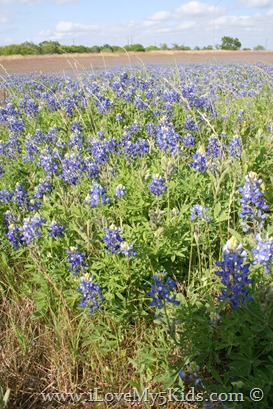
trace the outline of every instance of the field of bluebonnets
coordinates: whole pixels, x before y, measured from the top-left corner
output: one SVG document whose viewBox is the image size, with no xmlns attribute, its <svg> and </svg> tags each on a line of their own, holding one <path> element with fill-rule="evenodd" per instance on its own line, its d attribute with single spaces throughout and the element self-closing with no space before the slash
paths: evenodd
<svg viewBox="0 0 273 409">
<path fill-rule="evenodd" d="M 272 208 L 273 204 L 273 108 L 272 89 L 273 67 L 261 65 L 208 65 L 201 64 L 169 67 L 152 66 L 78 73 L 71 75 L 2 75 L 0 83 L 0 180 L 1 344 L 1 383 L 2 397 L 8 391 L 11 408 L 104 407 L 127 408 L 134 404 L 125 399 L 89 404 L 82 398 L 97 388 L 100 397 L 105 393 L 160 392 L 152 406 L 152 395 L 144 396 L 138 407 L 255 408 L 260 395 L 250 395 L 254 387 L 264 390 L 258 407 L 267 409 L 273 406 L 273 291 L 271 261 L 273 254 Z M 207 401 L 213 392 L 213 402 Z"/>
</svg>

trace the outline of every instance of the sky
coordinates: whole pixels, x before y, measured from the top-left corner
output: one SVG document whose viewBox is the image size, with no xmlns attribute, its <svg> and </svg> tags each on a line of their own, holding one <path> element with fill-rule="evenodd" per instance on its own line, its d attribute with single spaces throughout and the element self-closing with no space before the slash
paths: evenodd
<svg viewBox="0 0 273 409">
<path fill-rule="evenodd" d="M 144 46 L 166 44 L 171 48 L 174 44 L 201 47 L 220 44 L 223 36 L 237 37 L 242 44 L 242 48 L 252 48 L 259 44 L 268 49 L 273 49 L 273 0 L 194 0 L 190 1 L 172 0 L 18 0 L 0 0 L 0 46 L 14 43 L 19 44 L 25 41 L 31 41 L 37 44 L 46 40 L 55 40 L 64 45 L 82 45 L 89 46 L 106 44 L 124 46 L 128 44 L 140 43 Z"/>
</svg>

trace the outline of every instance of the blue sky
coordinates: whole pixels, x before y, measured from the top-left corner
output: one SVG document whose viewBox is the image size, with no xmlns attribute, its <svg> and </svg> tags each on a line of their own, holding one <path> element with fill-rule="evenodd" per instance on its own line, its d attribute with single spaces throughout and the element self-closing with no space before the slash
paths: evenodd
<svg viewBox="0 0 273 409">
<path fill-rule="evenodd" d="M 180 45 L 203 46 L 220 44 L 222 36 L 238 37 L 244 47 L 252 48 L 259 43 L 269 49 L 273 49 L 273 0 L 201 0 L 197 1 L 165 0 L 21 0 L 0 0 L 0 45 L 30 41 L 37 43 L 47 40 L 56 40 L 65 45 L 78 44 L 87 46 L 109 44 L 122 46 L 132 43 L 139 43 L 145 46 L 166 43 L 170 46 L 175 43 Z"/>
</svg>

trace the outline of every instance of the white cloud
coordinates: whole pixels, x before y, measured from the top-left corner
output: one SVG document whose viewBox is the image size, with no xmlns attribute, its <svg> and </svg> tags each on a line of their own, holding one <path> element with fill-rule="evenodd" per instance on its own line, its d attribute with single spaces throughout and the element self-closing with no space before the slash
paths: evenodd
<svg viewBox="0 0 273 409">
<path fill-rule="evenodd" d="M 249 8 L 266 8 L 264 7 L 272 6 L 273 4 L 272 0 L 240 0 L 240 3 Z"/>
<path fill-rule="evenodd" d="M 206 16 L 208 14 L 213 14 L 223 10 L 223 9 L 197 1 L 191 1 L 181 6 L 176 9 L 176 13 L 190 17 Z"/>
</svg>

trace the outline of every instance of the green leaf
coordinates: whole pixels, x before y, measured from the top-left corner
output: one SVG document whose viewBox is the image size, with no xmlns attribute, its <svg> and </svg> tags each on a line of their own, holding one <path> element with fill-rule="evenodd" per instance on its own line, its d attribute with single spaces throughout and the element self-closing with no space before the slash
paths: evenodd
<svg viewBox="0 0 273 409">
<path fill-rule="evenodd" d="M 219 202 L 217 202 L 214 208 L 214 218 L 217 219 L 221 211 L 221 203 Z"/>
<path fill-rule="evenodd" d="M 240 234 L 235 230 L 231 228 L 229 228 L 229 232 L 240 242 L 242 242 L 242 238 Z"/>
</svg>

